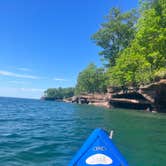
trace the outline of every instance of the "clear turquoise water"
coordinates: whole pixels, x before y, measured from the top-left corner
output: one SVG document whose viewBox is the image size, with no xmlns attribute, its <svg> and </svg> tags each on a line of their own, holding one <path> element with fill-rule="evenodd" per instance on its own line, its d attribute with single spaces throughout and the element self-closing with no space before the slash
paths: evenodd
<svg viewBox="0 0 166 166">
<path fill-rule="evenodd" d="M 69 161 L 94 128 L 100 127 L 109 130 L 113 129 L 115 132 L 113 139 L 114 142 L 128 161 L 131 166 L 166 166 L 166 114 L 155 114 L 129 110 L 121 110 L 117 109 L 111 110 L 85 105 L 79 105 L 56 102 L 23 99 L 7 98 L 0 98 L 0 165 L 3 166 L 67 166 Z"/>
</svg>

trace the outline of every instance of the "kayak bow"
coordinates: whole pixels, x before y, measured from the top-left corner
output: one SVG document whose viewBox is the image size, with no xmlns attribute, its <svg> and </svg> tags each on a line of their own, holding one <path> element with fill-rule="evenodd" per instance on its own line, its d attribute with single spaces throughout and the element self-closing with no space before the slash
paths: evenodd
<svg viewBox="0 0 166 166">
<path fill-rule="evenodd" d="M 88 166 L 92 165 L 97 166 L 128 166 L 127 162 L 126 161 L 121 154 L 114 144 L 112 142 L 107 133 L 107 132 L 102 129 L 95 129 L 78 152 L 77 153 L 69 164 L 68 166 Z"/>
</svg>

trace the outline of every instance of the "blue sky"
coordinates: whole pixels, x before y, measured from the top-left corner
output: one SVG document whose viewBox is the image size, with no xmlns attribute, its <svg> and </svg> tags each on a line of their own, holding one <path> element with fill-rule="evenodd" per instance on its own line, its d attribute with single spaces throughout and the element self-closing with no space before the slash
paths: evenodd
<svg viewBox="0 0 166 166">
<path fill-rule="evenodd" d="M 76 83 L 76 79 L 79 72 L 85 68 L 91 61 L 99 66 L 101 66 L 100 58 L 98 54 L 100 48 L 95 45 L 91 40 L 91 35 L 95 33 L 99 28 L 101 23 L 105 22 L 104 18 L 112 7 L 119 7 L 124 11 L 129 10 L 134 7 L 138 7 L 138 0 L 69 0 L 9 0 L 0 0 L 0 20 L 1 24 L 0 29 L 0 96 L 5 96 L 29 98 L 38 98 L 42 95 L 44 90 L 51 87 L 65 87 L 74 86 Z"/>
</svg>

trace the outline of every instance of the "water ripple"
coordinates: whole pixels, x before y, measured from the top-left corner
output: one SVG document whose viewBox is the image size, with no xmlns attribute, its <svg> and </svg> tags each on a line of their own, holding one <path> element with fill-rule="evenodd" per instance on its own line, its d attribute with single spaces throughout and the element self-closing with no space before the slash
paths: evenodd
<svg viewBox="0 0 166 166">
<path fill-rule="evenodd" d="M 166 161 L 165 155 L 166 153 L 166 116 L 162 114 L 154 114 L 156 115 L 136 111 L 118 110 L 111 111 L 109 110 L 91 106 L 83 105 L 66 104 L 66 103 L 24 99 L 8 98 L 0 98 L 0 165 L 5 166 L 66 166 L 72 157 L 93 129 L 97 127 L 101 127 L 109 130 L 114 129 L 115 131 L 114 141 L 131 165 L 137 166 L 144 165 L 165 165 Z"/>
</svg>

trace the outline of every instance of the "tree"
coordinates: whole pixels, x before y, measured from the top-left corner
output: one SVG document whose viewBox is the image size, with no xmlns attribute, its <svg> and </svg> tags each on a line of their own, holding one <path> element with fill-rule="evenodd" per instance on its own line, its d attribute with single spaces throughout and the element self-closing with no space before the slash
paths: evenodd
<svg viewBox="0 0 166 166">
<path fill-rule="evenodd" d="M 113 8 L 110 12 L 109 16 L 105 17 L 107 18 L 107 22 L 102 24 L 102 26 L 97 33 L 92 36 L 92 38 L 98 46 L 102 47 L 103 49 L 103 51 L 99 53 L 102 57 L 103 55 L 103 59 L 106 63 L 105 65 L 108 67 L 116 65 L 115 64 L 115 59 L 119 56 L 121 51 L 122 51 L 127 47 L 128 47 L 130 43 L 134 38 L 135 30 L 135 26 L 137 18 L 137 12 L 134 10 L 125 13 L 121 13 L 119 9 L 115 8 Z"/>
<path fill-rule="evenodd" d="M 139 53 L 133 52 L 131 48 L 127 48 L 129 49 L 126 49 L 116 61 L 116 65 L 112 67 L 108 70 L 109 80 L 111 86 L 119 86 L 125 88 L 129 86 L 135 87 L 136 88 L 143 84 L 144 84 L 148 83 L 151 77 L 150 63 L 147 61 L 145 57 L 140 55 Z M 139 48 L 137 47 L 136 47 L 137 49 Z"/>
<path fill-rule="evenodd" d="M 153 1 L 148 1 L 148 7 L 144 8 L 144 10 L 141 10 L 141 15 L 136 26 L 137 30 L 135 34 L 135 38 L 134 38 L 129 46 L 122 51 L 120 55 L 116 60 L 115 66 L 109 69 L 108 74 L 110 78 L 110 85 L 127 86 L 131 85 L 136 87 L 137 86 L 148 83 L 154 80 L 156 77 L 165 78 L 166 74 L 166 2 L 159 0 L 155 0 Z"/>
<path fill-rule="evenodd" d="M 75 89 L 71 87 L 67 88 L 63 88 L 59 87 L 60 88 L 50 88 L 45 91 L 44 94 L 45 99 L 50 99 L 54 100 L 57 99 L 61 99 L 71 97 L 74 95 L 74 91 Z"/>
<path fill-rule="evenodd" d="M 146 59 L 151 65 L 151 70 L 153 75 L 152 78 L 162 69 L 162 72 L 164 67 L 166 72 L 166 23 L 166 3 L 162 0 L 151 0 L 145 2 L 148 4 L 148 8 L 142 11 L 141 16 L 138 21 L 137 26 L 137 32 L 134 39 L 133 43 L 137 43 L 141 49 L 139 50 L 140 54 L 144 56 Z"/>
<path fill-rule="evenodd" d="M 85 69 L 81 72 L 79 73 L 77 81 L 76 89 L 75 93 L 78 94 L 82 93 L 83 92 L 87 93 L 104 92 L 106 91 L 106 78 L 104 70 L 100 68 L 98 68 L 93 64 L 89 64 L 86 69 Z"/>
</svg>

